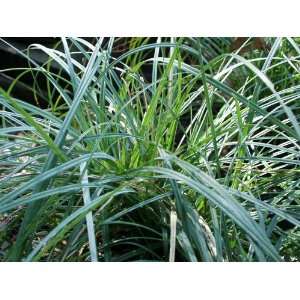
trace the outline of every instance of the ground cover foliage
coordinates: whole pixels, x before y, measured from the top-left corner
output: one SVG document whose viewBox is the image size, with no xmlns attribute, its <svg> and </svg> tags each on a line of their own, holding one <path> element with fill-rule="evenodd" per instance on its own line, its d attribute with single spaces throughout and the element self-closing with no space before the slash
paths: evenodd
<svg viewBox="0 0 300 300">
<path fill-rule="evenodd" d="M 258 44 L 256 38 L 243 39 L 238 42 L 231 38 L 62 38 L 53 48 L 34 43 L 22 52 L 4 39 L 0 40 L 25 60 L 27 67 L 2 69 L 1 73 L 13 78 L 8 88 L 0 88 L 0 261 L 263 261 L 298 261 L 300 257 L 299 231 L 300 217 L 299 159 L 300 119 L 300 47 L 298 38 L 262 38 Z M 18 88 L 30 93 L 31 97 L 16 97 L 14 91 Z M 35 59 L 40 53 L 45 61 Z"/>
</svg>

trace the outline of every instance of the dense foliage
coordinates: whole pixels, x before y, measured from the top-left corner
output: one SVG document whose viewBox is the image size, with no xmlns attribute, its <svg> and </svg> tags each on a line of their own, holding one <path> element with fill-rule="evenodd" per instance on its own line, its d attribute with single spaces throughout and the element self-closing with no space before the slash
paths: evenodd
<svg viewBox="0 0 300 300">
<path fill-rule="evenodd" d="M 239 45 L 230 38 L 103 38 L 97 39 L 63 38 L 53 48 L 33 43 L 26 51 L 20 51 L 6 41 L 1 40 L 27 62 L 27 67 L 1 70 L 1 74 L 13 77 L 9 87 L 0 89 L 0 248 L 2 261 L 239 261 L 295 261 L 300 259 L 300 189 L 299 185 L 300 161 L 300 47 L 297 38 L 269 38 L 260 40 L 260 48 L 254 38 L 244 39 Z M 22 98 L 14 93 L 17 88 L 30 93 L 31 97 Z M 37 53 L 45 58 L 42 62 L 35 59 Z"/>
</svg>

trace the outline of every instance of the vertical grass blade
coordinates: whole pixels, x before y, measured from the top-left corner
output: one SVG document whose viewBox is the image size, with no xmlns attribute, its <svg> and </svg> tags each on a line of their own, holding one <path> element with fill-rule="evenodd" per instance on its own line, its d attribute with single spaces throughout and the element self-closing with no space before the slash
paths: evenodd
<svg viewBox="0 0 300 300">
<path fill-rule="evenodd" d="M 94 225 L 92 212 L 88 212 L 86 216 L 86 220 L 88 235 L 89 245 L 91 260 L 93 262 L 97 262 L 98 260 L 96 241 L 96 239 Z M 80 171 L 82 179 L 81 182 L 84 185 L 89 183 L 88 178 L 87 164 L 85 162 L 80 165 Z M 89 187 L 83 187 L 82 192 L 83 190 L 83 194 L 84 204 L 88 206 L 91 202 L 90 193 Z"/>
<path fill-rule="evenodd" d="M 177 220 L 177 216 L 175 211 L 171 211 L 170 218 L 170 245 L 169 258 L 169 262 L 174 262 L 175 260 L 176 241 L 176 232 Z"/>
</svg>

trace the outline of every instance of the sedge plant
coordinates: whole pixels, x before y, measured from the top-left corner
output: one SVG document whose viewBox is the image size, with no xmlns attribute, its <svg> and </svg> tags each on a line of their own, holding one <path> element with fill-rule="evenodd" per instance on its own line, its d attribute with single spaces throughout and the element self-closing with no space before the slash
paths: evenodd
<svg viewBox="0 0 300 300">
<path fill-rule="evenodd" d="M 52 49 L 36 43 L 23 52 L 2 40 L 27 62 L 27 67 L 0 70 L 2 74 L 16 74 L 8 89 L 0 88 L 0 239 L 1 261 L 202 261 L 213 262 L 236 261 L 298 261 L 300 257 L 300 186 L 300 124 L 300 47 L 298 38 L 270 38 L 265 40 L 270 47 L 264 50 L 241 51 L 251 41 L 251 37 L 238 49 L 230 50 L 231 38 L 156 38 L 99 39 L 64 38 Z M 14 97 L 14 89 L 19 85 L 33 93 L 33 100 Z M 36 62 L 31 51 L 40 52 L 48 58 L 42 62 Z M 39 107 L 35 100 L 46 102 L 46 108 Z M 25 83 L 25 76 L 31 76 L 31 84 Z M 115 51 L 122 41 L 122 52 Z"/>
</svg>

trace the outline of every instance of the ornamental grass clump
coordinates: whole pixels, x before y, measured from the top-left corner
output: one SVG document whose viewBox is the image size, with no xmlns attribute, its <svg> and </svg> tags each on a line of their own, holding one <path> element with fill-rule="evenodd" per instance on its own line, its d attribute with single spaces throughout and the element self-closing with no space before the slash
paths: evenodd
<svg viewBox="0 0 300 300">
<path fill-rule="evenodd" d="M 263 41 L 269 46 L 262 49 L 249 48 L 252 39 L 247 39 L 238 49 L 231 49 L 231 38 L 101 38 L 97 39 L 63 38 L 52 49 L 39 44 L 33 44 L 25 51 L 20 51 L 4 39 L 0 40 L 28 62 L 26 67 L 3 69 L 0 73 L 6 75 L 14 74 L 9 87 L 0 89 L 0 256 L 1 261 L 238 261 L 300 261 L 300 186 L 300 124 L 300 59 L 299 38 L 268 38 Z M 13 94 L 17 86 L 32 93 L 31 99 L 17 97 Z M 38 63 L 31 53 L 41 53 L 46 59 Z"/>
</svg>

